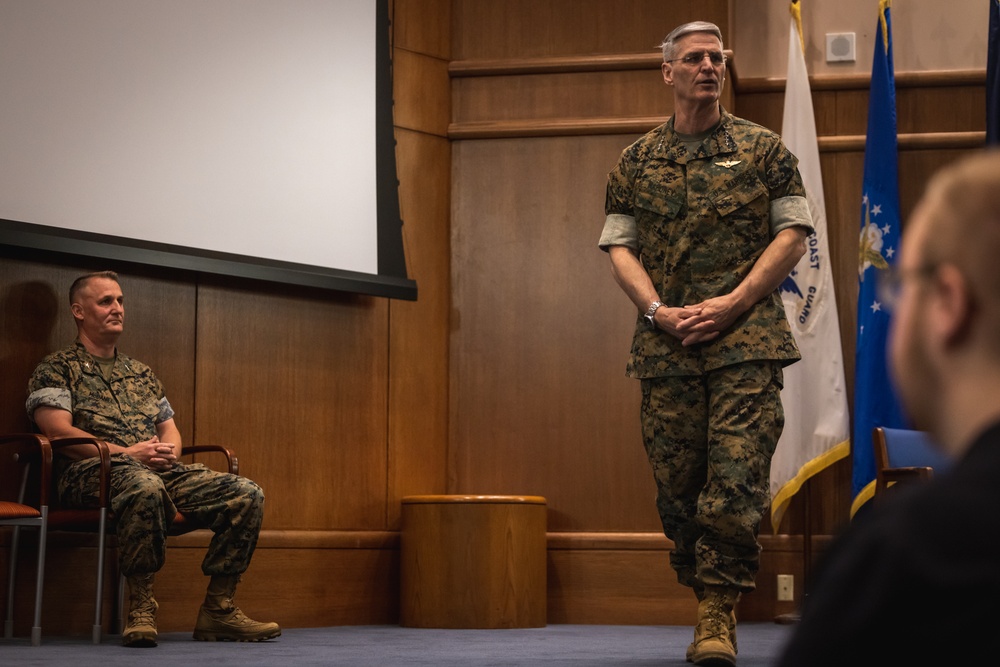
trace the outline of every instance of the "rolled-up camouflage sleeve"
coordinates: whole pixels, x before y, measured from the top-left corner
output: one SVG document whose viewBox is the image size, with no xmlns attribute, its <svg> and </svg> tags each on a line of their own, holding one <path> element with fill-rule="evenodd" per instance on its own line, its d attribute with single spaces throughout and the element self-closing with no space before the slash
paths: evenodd
<svg viewBox="0 0 1000 667">
<path fill-rule="evenodd" d="M 599 242 L 599 248 L 607 252 L 610 247 L 618 245 L 625 246 L 637 251 L 639 246 L 638 241 L 638 233 L 635 218 L 628 215 L 611 213 L 613 214 L 607 215 L 604 227 Z"/>
<path fill-rule="evenodd" d="M 33 415 L 37 407 L 51 407 L 64 410 L 68 412 L 72 412 L 72 400 L 69 390 L 64 388 L 43 388 L 30 393 L 26 401 L 25 407 L 29 418 L 34 422 Z"/>
<path fill-rule="evenodd" d="M 68 386 L 66 377 L 54 366 L 48 363 L 41 363 L 35 370 L 29 382 L 28 389 L 28 397 L 25 404 L 27 415 L 34 424 L 34 412 L 39 407 L 52 407 L 72 413 L 73 408 L 71 391 Z"/>
<path fill-rule="evenodd" d="M 800 227 L 806 231 L 807 235 L 815 232 L 810 208 L 806 197 L 796 196 L 789 196 L 772 200 L 770 206 L 770 225 L 772 238 L 785 228 Z"/>
<path fill-rule="evenodd" d="M 158 400 L 157 406 L 159 411 L 156 419 L 156 423 L 161 423 L 173 418 L 175 414 L 165 395 Z"/>
<path fill-rule="evenodd" d="M 634 250 L 639 250 L 638 234 L 633 205 L 633 192 L 636 174 L 636 149 L 634 144 L 623 151 L 615 167 L 608 175 L 605 206 L 606 219 L 598 245 L 601 250 L 607 251 L 612 246 L 619 245 L 626 246 Z"/>
</svg>

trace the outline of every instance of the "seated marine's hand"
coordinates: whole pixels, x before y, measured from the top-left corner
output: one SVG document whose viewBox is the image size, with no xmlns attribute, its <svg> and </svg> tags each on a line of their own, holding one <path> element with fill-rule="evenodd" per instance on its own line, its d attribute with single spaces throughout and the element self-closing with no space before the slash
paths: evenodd
<svg viewBox="0 0 1000 667">
<path fill-rule="evenodd" d="M 134 444 L 127 448 L 130 456 L 153 470 L 162 471 L 171 469 L 175 465 L 177 458 L 175 444 L 160 442 L 155 435 L 152 439 Z"/>
</svg>

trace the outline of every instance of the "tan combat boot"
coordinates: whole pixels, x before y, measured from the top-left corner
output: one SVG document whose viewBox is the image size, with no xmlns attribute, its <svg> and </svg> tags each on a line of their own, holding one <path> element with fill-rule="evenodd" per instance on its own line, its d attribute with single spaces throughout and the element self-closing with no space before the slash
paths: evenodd
<svg viewBox="0 0 1000 667">
<path fill-rule="evenodd" d="M 691 659 L 695 665 L 707 667 L 736 667 L 736 650 L 734 646 L 735 628 L 734 608 L 739 596 L 737 591 L 716 587 L 707 587 L 698 609 L 699 620 L 695 632 L 695 644 Z"/>
<path fill-rule="evenodd" d="M 734 654 L 738 654 L 737 640 L 736 635 L 736 624 L 735 609 L 730 614 L 729 626 L 728 626 L 730 638 Z M 693 662 L 693 658 L 696 645 L 700 639 L 699 634 L 699 629 L 700 625 L 696 625 L 695 630 L 695 636 L 693 641 L 688 645 L 685 658 L 687 662 Z M 695 589 L 695 593 L 697 598 L 700 603 L 704 597 L 704 589 Z"/>
<path fill-rule="evenodd" d="M 153 596 L 153 574 L 146 574 L 126 577 L 129 588 L 129 607 L 126 625 L 122 634 L 122 642 L 124 646 L 133 647 L 157 647 L 157 633 L 155 617 L 158 605 Z"/>
<path fill-rule="evenodd" d="M 200 609 L 193 635 L 194 639 L 205 641 L 262 641 L 280 636 L 281 630 L 277 623 L 255 621 L 247 617 L 233 602 L 236 587 L 239 581 L 239 575 L 213 575 L 208 586 L 205 601 Z"/>
</svg>

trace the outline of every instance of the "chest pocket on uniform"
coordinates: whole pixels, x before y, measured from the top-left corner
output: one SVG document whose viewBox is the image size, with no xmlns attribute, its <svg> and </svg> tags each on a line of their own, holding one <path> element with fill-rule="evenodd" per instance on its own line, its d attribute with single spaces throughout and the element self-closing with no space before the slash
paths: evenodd
<svg viewBox="0 0 1000 667">
<path fill-rule="evenodd" d="M 760 211 L 746 211 L 751 215 L 767 214 L 767 190 L 758 177 L 756 170 L 750 166 L 731 179 L 725 182 L 721 188 L 712 195 L 712 201 L 721 218 L 726 217 L 762 198 L 762 203 L 766 206 Z"/>
<path fill-rule="evenodd" d="M 724 221 L 733 241 L 746 255 L 750 255 L 770 241 L 770 203 L 767 189 L 758 177 L 757 171 L 753 167 L 748 167 L 723 184 L 721 188 L 711 195 L 711 200 L 717 211 L 720 219 Z"/>
<path fill-rule="evenodd" d="M 635 208 L 650 212 L 669 220 L 675 219 L 679 216 L 684 203 L 683 199 L 679 199 L 672 195 L 671 190 L 650 181 L 644 181 L 636 188 L 634 204 Z"/>
</svg>

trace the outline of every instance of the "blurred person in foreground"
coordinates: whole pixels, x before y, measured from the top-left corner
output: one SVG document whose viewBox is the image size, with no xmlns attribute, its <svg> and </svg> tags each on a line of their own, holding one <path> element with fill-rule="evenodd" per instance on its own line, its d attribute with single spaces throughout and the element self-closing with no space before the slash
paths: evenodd
<svg viewBox="0 0 1000 667">
<path fill-rule="evenodd" d="M 1000 152 L 977 153 L 941 170 L 932 179 L 905 228 L 898 265 L 882 291 L 893 311 L 888 351 L 894 384 L 914 428 L 928 432 L 956 464 L 928 483 L 897 489 L 866 515 L 855 520 L 826 552 L 814 585 L 804 602 L 802 615 L 779 662 L 784 667 L 863 665 L 995 664 L 998 660 L 995 641 L 989 631 L 1000 594 L 1000 187 Z"/>
</svg>

